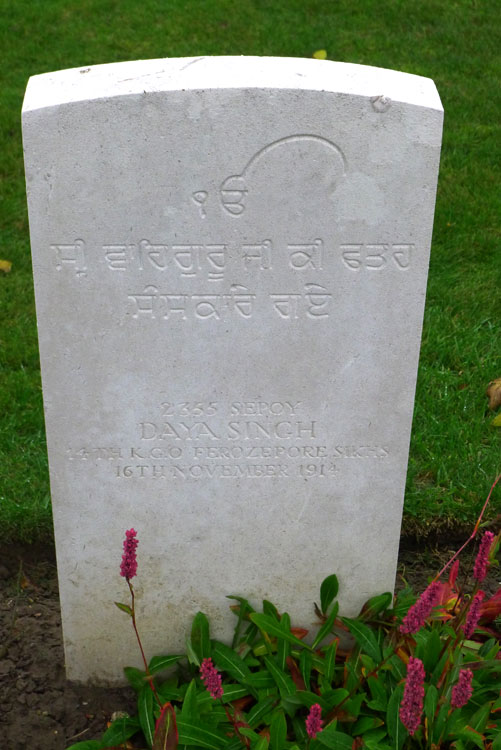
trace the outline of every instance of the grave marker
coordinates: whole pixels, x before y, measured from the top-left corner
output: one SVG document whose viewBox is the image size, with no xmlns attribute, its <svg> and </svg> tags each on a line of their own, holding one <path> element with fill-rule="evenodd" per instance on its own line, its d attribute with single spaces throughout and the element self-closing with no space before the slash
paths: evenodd
<svg viewBox="0 0 501 750">
<path fill-rule="evenodd" d="M 112 605 L 128 594 L 119 570 L 124 529 L 138 530 L 138 617 L 148 655 L 181 649 L 193 614 L 200 608 L 210 617 L 215 636 L 228 639 L 233 623 L 227 593 L 269 599 L 292 614 L 294 625 L 310 626 L 321 580 L 333 571 L 339 575 L 341 611 L 354 615 L 366 599 L 394 585 L 441 139 L 442 107 L 432 80 L 393 71 L 325 61 L 242 57 L 157 60 L 97 66 L 36 76 L 29 81 L 23 112 L 23 133 L 45 410 L 67 670 L 69 679 L 106 683 L 121 682 L 123 665 L 140 664 L 129 620 Z"/>
</svg>

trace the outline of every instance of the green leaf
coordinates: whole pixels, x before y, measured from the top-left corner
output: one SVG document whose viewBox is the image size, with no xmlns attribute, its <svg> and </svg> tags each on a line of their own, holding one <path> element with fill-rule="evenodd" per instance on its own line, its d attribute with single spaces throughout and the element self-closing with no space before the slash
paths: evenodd
<svg viewBox="0 0 501 750">
<path fill-rule="evenodd" d="M 353 739 L 346 734 L 335 729 L 335 725 L 329 725 L 317 735 L 317 740 L 331 750 L 352 750 Z"/>
<path fill-rule="evenodd" d="M 395 680 L 400 681 L 406 677 L 406 668 L 403 662 L 399 656 L 396 654 L 389 659 L 388 663 L 391 668 L 392 672 L 394 676 Z"/>
<path fill-rule="evenodd" d="M 294 710 L 299 706 L 305 706 L 309 708 L 316 703 L 320 704 L 323 710 L 328 710 L 328 706 L 323 696 L 318 695 L 309 691 L 298 690 L 294 694 L 290 694 L 281 699 L 281 703 L 287 710 L 292 712 Z"/>
<path fill-rule="evenodd" d="M 375 710 L 386 712 L 388 702 L 388 698 L 383 679 L 379 677 L 372 676 L 368 678 L 369 688 L 373 699 L 368 704 L 369 707 Z"/>
<path fill-rule="evenodd" d="M 501 731 L 500 731 L 495 738 L 492 743 L 492 750 L 501 750 Z"/>
<path fill-rule="evenodd" d="M 217 641 L 213 641 L 212 658 L 219 669 L 226 672 L 235 679 L 240 682 L 246 682 L 251 673 L 244 661 L 230 648 L 224 644 Z"/>
<path fill-rule="evenodd" d="M 322 583 L 320 589 L 321 610 L 323 614 L 327 614 L 327 610 L 332 602 L 336 597 L 339 589 L 338 577 L 334 574 L 325 578 Z"/>
<path fill-rule="evenodd" d="M 459 738 L 463 739 L 467 742 L 471 742 L 477 747 L 481 749 L 479 750 L 484 750 L 485 746 L 484 739 L 483 735 L 475 730 L 470 726 L 465 726 L 458 734 Z"/>
<path fill-rule="evenodd" d="M 391 745 L 394 750 L 401 750 L 404 742 L 408 734 L 400 719 L 399 712 L 400 704 L 402 700 L 404 687 L 403 685 L 399 685 L 394 690 L 389 698 L 386 716 L 387 730 L 391 741 Z"/>
<path fill-rule="evenodd" d="M 249 614 L 254 611 L 253 609 L 247 600 L 241 597 L 229 596 L 227 598 L 236 600 L 239 604 L 238 611 L 233 610 L 237 617 L 237 622 L 235 626 L 231 647 L 235 648 L 239 641 L 240 631 L 242 624 Z"/>
<path fill-rule="evenodd" d="M 253 747 L 253 750 L 267 750 L 268 748 L 268 741 L 266 737 L 260 737 L 259 739 Z"/>
<path fill-rule="evenodd" d="M 383 746 L 379 744 L 383 738 L 387 735 L 385 726 L 371 730 L 365 731 L 363 736 L 364 742 L 367 747 L 371 747 L 371 745 L 378 749 Z"/>
<path fill-rule="evenodd" d="M 327 618 L 325 622 L 320 628 L 314 640 L 312 645 L 312 649 L 315 649 L 321 642 L 325 637 L 330 634 L 333 628 L 338 613 L 339 607 L 338 603 L 336 602 L 333 607 L 331 612 Z"/>
<path fill-rule="evenodd" d="M 480 668 L 487 669 L 492 672 L 501 670 L 501 660 L 494 659 L 492 660 L 486 660 L 471 662 L 468 663 L 468 667 L 474 670 L 477 677 L 480 670 Z M 469 642 L 465 640 L 464 645 L 468 647 Z"/>
<path fill-rule="evenodd" d="M 490 715 L 491 707 L 491 703 L 486 703 L 478 709 L 470 719 L 468 723 L 469 727 L 470 727 L 477 732 L 481 733 L 481 734 L 485 732 L 486 725 Z"/>
<path fill-rule="evenodd" d="M 243 736 L 249 738 L 251 741 L 256 742 L 259 740 L 259 734 L 253 730 L 247 727 L 242 727 L 239 729 L 239 733 Z"/>
<path fill-rule="evenodd" d="M 447 722 L 450 706 L 445 702 L 440 708 L 434 722 L 432 731 L 433 737 L 433 743 L 438 744 L 441 738 Z"/>
<path fill-rule="evenodd" d="M 164 656 L 154 656 L 150 661 L 148 667 L 151 674 L 154 674 L 166 669 L 185 657 L 185 655 L 166 655 Z"/>
<path fill-rule="evenodd" d="M 237 684 L 228 684 L 223 686 L 223 696 L 222 700 L 225 702 L 229 702 L 248 695 L 251 693 L 248 687 Z"/>
<path fill-rule="evenodd" d="M 449 652 L 450 651 L 446 650 L 439 661 L 435 663 L 435 667 L 431 675 L 430 683 L 437 684 L 444 669 L 446 663 L 449 658 Z"/>
<path fill-rule="evenodd" d="M 360 681 L 360 676 L 358 667 L 360 662 L 355 651 L 349 658 L 345 663 L 344 684 L 345 688 L 351 691 L 356 689 Z"/>
<path fill-rule="evenodd" d="M 189 663 L 199 668 L 201 663 L 197 654 L 192 645 L 190 638 L 186 637 L 185 641 L 186 647 L 186 655 Z"/>
<path fill-rule="evenodd" d="M 389 608 L 393 599 L 391 592 L 387 592 L 370 598 L 363 606 L 360 615 L 363 620 L 369 620 L 373 619 Z"/>
<path fill-rule="evenodd" d="M 250 674 L 246 681 L 246 683 L 254 688 L 259 689 L 263 689 L 275 686 L 275 682 L 267 670 L 261 670 Z"/>
<path fill-rule="evenodd" d="M 125 667 L 124 672 L 125 676 L 129 683 L 136 692 L 139 692 L 144 686 L 147 679 L 146 673 L 136 668 L 132 667 Z"/>
<path fill-rule="evenodd" d="M 273 653 L 273 650 L 271 646 L 271 639 L 267 633 L 263 633 L 263 639 L 260 641 L 253 647 L 252 652 L 254 656 L 258 658 L 268 654 L 269 655 Z M 254 624 L 253 627 L 257 627 Z"/>
<path fill-rule="evenodd" d="M 296 740 L 300 743 L 307 743 L 308 737 L 305 726 L 305 719 L 302 717 L 295 716 L 292 720 L 293 729 Z M 294 746 L 289 748 L 289 750 L 293 750 Z"/>
<path fill-rule="evenodd" d="M 163 706 L 155 729 L 155 733 L 152 750 L 177 750 L 178 744 L 178 735 L 175 711 L 169 702 Z"/>
<path fill-rule="evenodd" d="M 382 659 L 381 650 L 375 635 L 371 628 L 358 620 L 346 618 L 342 618 L 342 622 L 344 623 L 356 640 L 361 649 L 373 659 L 377 665 Z"/>
<path fill-rule="evenodd" d="M 310 688 L 310 681 L 312 666 L 312 653 L 306 650 L 302 650 L 300 654 L 300 671 L 304 681 L 307 690 L 311 689 Z"/>
<path fill-rule="evenodd" d="M 349 691 L 345 688 L 337 688 L 326 692 L 322 695 L 320 701 L 318 695 L 316 702 L 319 702 L 325 710 L 329 711 L 336 707 L 349 696 Z"/>
<path fill-rule="evenodd" d="M 359 653 L 359 658 L 362 665 L 368 673 L 372 673 L 375 669 L 377 665 L 372 658 L 365 653 L 361 651 Z"/>
<path fill-rule="evenodd" d="M 126 604 L 118 602 L 115 601 L 114 604 L 122 611 L 126 613 L 130 616 L 132 617 L 132 610 L 130 606 Z"/>
<path fill-rule="evenodd" d="M 405 588 L 397 594 L 392 612 L 398 620 L 408 613 L 409 608 L 416 602 L 417 597 L 410 588 Z"/>
<path fill-rule="evenodd" d="M 154 736 L 155 724 L 153 713 L 153 694 L 149 684 L 145 684 L 140 690 L 138 698 L 138 705 L 139 721 L 144 735 L 149 747 L 151 748 Z"/>
<path fill-rule="evenodd" d="M 283 711 L 277 711 L 273 717 L 270 726 L 270 745 L 273 750 L 283 750 L 286 741 L 287 731 L 287 722 Z"/>
<path fill-rule="evenodd" d="M 326 647 L 325 652 L 325 669 L 324 674 L 326 682 L 330 685 L 332 682 L 334 675 L 337 650 L 338 642 L 334 640 L 331 644 Z"/>
<path fill-rule="evenodd" d="M 282 697 L 295 693 L 296 689 L 293 680 L 280 669 L 272 659 L 265 657 L 264 661 L 268 670 L 273 678 L 277 686 Z"/>
<path fill-rule="evenodd" d="M 278 700 L 278 696 L 269 695 L 259 700 L 252 708 L 247 715 L 247 722 L 252 729 L 259 726 L 262 722 L 263 718 L 270 712 Z"/>
<path fill-rule="evenodd" d="M 391 746 L 388 743 L 380 741 L 386 736 L 386 731 L 383 730 L 372 730 L 363 735 L 364 745 L 364 749 L 367 748 L 367 750 L 392 750 Z M 381 731 L 383 731 L 382 735 Z"/>
<path fill-rule="evenodd" d="M 225 734 L 207 725 L 203 725 L 198 722 L 194 724 L 178 717 L 177 724 L 178 732 L 179 736 L 178 740 L 180 745 L 196 746 L 206 748 L 209 750 L 221 750 L 228 745 L 228 739 Z"/>
<path fill-rule="evenodd" d="M 371 731 L 377 728 L 379 732 L 383 732 L 380 734 L 380 738 L 384 737 L 386 733 L 386 729 L 380 729 L 383 721 L 372 716 L 363 716 L 359 718 L 353 727 L 353 731 L 352 732 L 353 736 L 357 736 L 362 735 Z"/>
<path fill-rule="evenodd" d="M 249 621 L 249 623 L 244 632 L 240 640 L 241 645 L 252 645 L 254 642 L 259 632 L 257 626 L 253 623 Z"/>
<path fill-rule="evenodd" d="M 366 694 L 362 692 L 357 694 L 354 696 L 344 704 L 344 708 L 347 713 L 354 719 L 358 719 L 362 704 L 366 698 Z"/>
<path fill-rule="evenodd" d="M 484 659 L 490 660 L 491 659 L 495 659 L 500 648 L 500 642 L 496 639 L 492 638 L 482 644 L 479 650 L 478 655 Z"/>
<path fill-rule="evenodd" d="M 109 746 L 115 745 L 119 745 L 123 743 L 135 734 L 140 731 L 141 727 L 138 718 L 124 717 L 114 721 L 106 731 L 102 737 L 101 742 Z"/>
<path fill-rule="evenodd" d="M 102 750 L 103 745 L 101 740 L 88 740 L 73 744 L 66 750 Z"/>
<path fill-rule="evenodd" d="M 172 678 L 167 680 L 160 685 L 156 686 L 158 696 L 163 704 L 169 701 L 182 701 L 183 697 L 183 691 L 178 687 L 176 678 Z"/>
<path fill-rule="evenodd" d="M 250 620 L 257 625 L 259 629 L 272 636 L 287 640 L 288 642 L 300 647 L 303 649 L 310 647 L 283 627 L 283 626 L 272 617 L 268 615 L 259 613 L 250 613 Z"/>
<path fill-rule="evenodd" d="M 415 656 L 422 659 L 425 669 L 428 674 L 432 673 L 439 658 L 442 647 L 442 643 L 439 632 L 436 628 L 430 631 L 422 629 L 415 637 L 422 637 L 422 641 L 418 643 L 418 647 L 415 652 Z"/>
<path fill-rule="evenodd" d="M 240 604 L 240 608 L 246 612 L 253 612 L 255 611 L 248 601 L 248 600 L 240 596 L 234 595 L 229 595 L 225 597 L 236 601 Z"/>
<path fill-rule="evenodd" d="M 273 618 L 278 622 L 280 621 L 280 616 L 276 607 L 273 603 L 267 600 L 263 600 L 262 605 L 263 612 L 264 614 Z"/>
<path fill-rule="evenodd" d="M 196 680 L 192 679 L 186 691 L 181 710 L 181 715 L 182 719 L 196 723 L 200 717 L 197 699 L 197 689 Z"/>
<path fill-rule="evenodd" d="M 290 642 L 285 638 L 279 637 L 277 641 L 277 663 L 282 670 L 285 670 L 286 666 L 286 659 L 290 652 Z M 281 618 L 280 625 L 286 633 L 290 632 L 291 621 L 288 613 L 283 613 Z"/>
<path fill-rule="evenodd" d="M 191 640 L 192 646 L 200 661 L 211 656 L 211 648 L 210 639 L 209 622 L 205 614 L 199 611 L 195 616 L 192 624 L 191 635 Z"/>
<path fill-rule="evenodd" d="M 429 685 L 428 689 L 427 687 L 424 703 L 424 711 L 429 725 L 433 724 L 435 713 L 438 705 L 438 701 L 439 697 L 438 691 L 435 685 Z"/>
</svg>

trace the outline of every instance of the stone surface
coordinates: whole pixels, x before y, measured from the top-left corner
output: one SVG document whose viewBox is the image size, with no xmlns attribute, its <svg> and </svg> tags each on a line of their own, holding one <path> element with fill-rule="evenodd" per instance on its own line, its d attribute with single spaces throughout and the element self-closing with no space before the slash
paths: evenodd
<svg viewBox="0 0 501 750">
<path fill-rule="evenodd" d="M 425 292 L 442 127 L 442 107 L 432 80 L 386 70 L 315 60 L 251 58 L 193 58 L 113 64 L 36 76 L 29 81 L 23 112 L 23 133 L 44 397 L 67 670 L 70 680 L 119 683 L 124 664 L 140 664 L 130 621 L 112 603 L 127 600 L 127 585 L 119 575 L 124 530 L 134 526 L 139 536 L 137 589 L 138 619 L 148 655 L 182 648 L 192 615 L 200 608 L 210 616 L 215 637 L 228 638 L 233 624 L 226 594 L 241 594 L 257 601 L 266 597 L 290 612 L 295 625 L 310 626 L 321 580 L 333 571 L 339 575 L 342 612 L 354 614 L 369 596 L 393 588 Z"/>
</svg>

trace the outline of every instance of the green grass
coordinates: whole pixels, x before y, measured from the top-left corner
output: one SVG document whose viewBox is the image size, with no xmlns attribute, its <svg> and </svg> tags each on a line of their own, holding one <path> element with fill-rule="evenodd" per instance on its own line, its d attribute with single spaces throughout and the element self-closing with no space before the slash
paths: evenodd
<svg viewBox="0 0 501 750">
<path fill-rule="evenodd" d="M 494 477 L 501 469 L 501 430 L 491 427 L 492 415 L 486 413 L 485 388 L 490 379 L 501 376 L 501 280 L 499 175 L 501 160 L 499 75 L 501 71 L 499 9 L 498 0 L 363 0 L 142 0 L 0 0 L 0 47 L 3 52 L 0 98 L 0 256 L 13 262 L 11 274 L 0 274 L 0 518 L 2 541 L 42 538 L 52 532 L 23 172 L 20 115 L 24 90 L 29 75 L 65 68 L 143 58 L 236 54 L 311 57 L 316 49 L 327 49 L 329 59 L 397 69 L 434 78 L 442 98 L 446 115 L 429 284 L 406 496 L 404 529 L 419 532 L 473 522 Z M 498 487 L 494 495 L 490 515 L 501 511 L 501 492 Z"/>
</svg>

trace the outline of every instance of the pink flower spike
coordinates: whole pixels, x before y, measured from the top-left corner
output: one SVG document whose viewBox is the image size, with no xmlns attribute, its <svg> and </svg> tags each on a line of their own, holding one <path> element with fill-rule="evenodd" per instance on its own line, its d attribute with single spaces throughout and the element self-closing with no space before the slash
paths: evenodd
<svg viewBox="0 0 501 750">
<path fill-rule="evenodd" d="M 427 588 L 421 595 L 414 605 L 410 607 L 400 627 L 400 632 L 404 634 L 414 634 L 418 632 L 432 612 L 434 606 L 438 603 L 438 599 L 440 595 L 441 584 L 437 581 L 430 584 Z"/>
<path fill-rule="evenodd" d="M 412 656 L 409 660 L 403 698 L 400 706 L 399 713 L 402 723 L 406 728 L 412 737 L 419 726 L 423 709 L 425 672 L 423 664 L 421 660 Z"/>
<path fill-rule="evenodd" d="M 462 627 L 464 632 L 464 636 L 467 640 L 473 635 L 479 621 L 481 605 L 486 593 L 482 591 L 478 591 L 472 601 L 471 601 L 466 621 Z"/>
<path fill-rule="evenodd" d="M 318 704 L 313 704 L 310 709 L 308 716 L 306 720 L 306 730 L 308 735 L 311 739 L 315 739 L 317 734 L 321 731 L 323 723 L 321 716 L 321 706 Z"/>
<path fill-rule="evenodd" d="M 120 568 L 120 575 L 126 578 L 128 581 L 136 575 L 137 571 L 136 549 L 139 543 L 136 538 L 137 532 L 132 528 L 125 532 L 125 539 L 123 543 L 124 554 L 122 556 L 122 560 Z"/>
<path fill-rule="evenodd" d="M 494 535 L 491 531 L 486 531 L 481 541 L 475 562 L 473 574 L 474 578 L 480 583 L 484 580 L 487 574 L 488 566 L 488 561 L 490 549 L 494 540 Z"/>
<path fill-rule="evenodd" d="M 213 664 L 211 658 L 205 658 L 202 662 L 200 669 L 201 678 L 206 688 L 212 697 L 212 698 L 217 699 L 223 696 L 222 680 L 221 676 Z"/>
<path fill-rule="evenodd" d="M 469 669 L 462 669 L 459 673 L 459 677 L 458 681 L 452 690 L 451 701 L 451 706 L 454 708 L 460 708 L 466 705 L 471 697 L 473 692 L 472 684 L 473 672 Z"/>
</svg>

